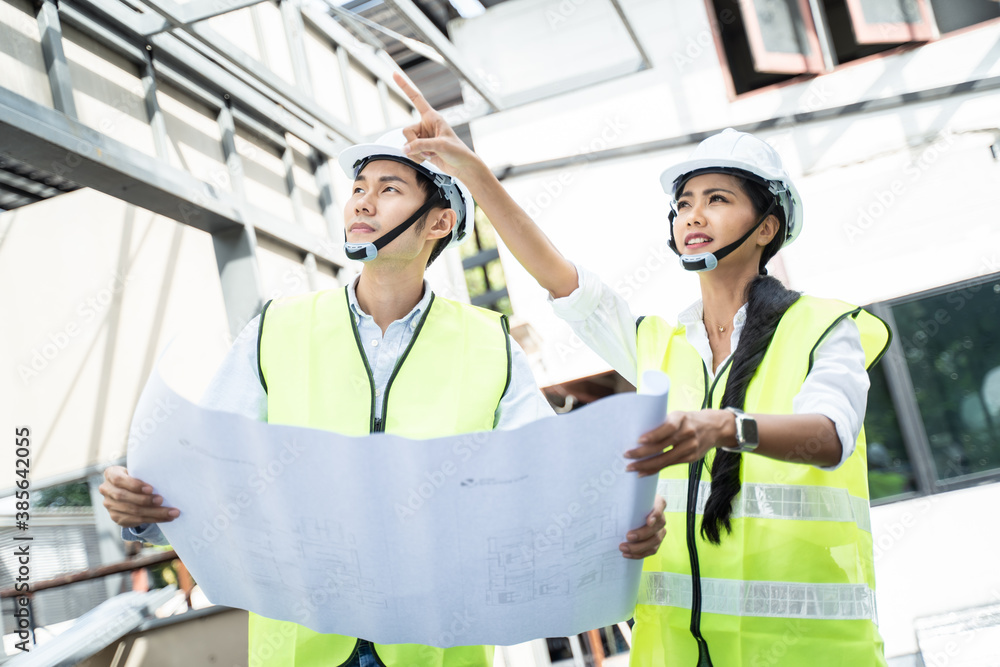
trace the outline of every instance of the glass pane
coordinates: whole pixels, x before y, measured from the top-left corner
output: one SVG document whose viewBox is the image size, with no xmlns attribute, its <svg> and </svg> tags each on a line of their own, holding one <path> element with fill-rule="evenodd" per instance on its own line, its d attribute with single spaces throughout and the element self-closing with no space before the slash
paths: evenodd
<svg viewBox="0 0 1000 667">
<path fill-rule="evenodd" d="M 505 276 L 501 260 L 497 259 L 490 262 L 485 266 L 491 289 L 498 290 L 504 288 L 506 285 Z"/>
<path fill-rule="evenodd" d="M 869 391 L 865 422 L 867 446 L 869 488 L 871 501 L 917 490 L 914 473 L 908 456 L 883 371 L 878 365 L 870 374 L 871 386 Z"/>
<path fill-rule="evenodd" d="M 1000 468 L 1000 315 L 1000 274 L 985 282 L 897 306 L 893 308 L 902 345 L 939 479 L 944 480 Z"/>
<path fill-rule="evenodd" d="M 477 267 L 465 270 L 465 276 L 470 298 L 477 296 L 486 292 L 486 288 L 485 275 L 481 267 Z"/>
</svg>

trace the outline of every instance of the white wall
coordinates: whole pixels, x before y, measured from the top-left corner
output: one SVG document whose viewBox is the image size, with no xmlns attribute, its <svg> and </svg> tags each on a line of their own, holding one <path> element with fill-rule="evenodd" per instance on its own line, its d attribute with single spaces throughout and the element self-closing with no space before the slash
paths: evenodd
<svg viewBox="0 0 1000 667">
<path fill-rule="evenodd" d="M 131 413 L 147 376 L 163 348 L 176 334 L 190 334 L 203 342 L 186 376 L 178 380 L 177 390 L 197 398 L 227 346 L 229 336 L 211 236 L 91 190 L 81 190 L 0 215 L 0 290 L 12 322 L 0 328 L 0 348 L 6 350 L 0 370 L 0 402 L 9 407 L 4 412 L 5 426 L 26 425 L 33 429 L 31 472 L 35 488 L 51 477 L 124 456 Z M 13 471 L 13 451 L 4 450 L 3 469 Z"/>
<path fill-rule="evenodd" d="M 917 645 L 914 623 L 919 619 L 974 607 L 1000 604 L 1000 571 L 996 568 L 997 555 L 1000 551 L 1000 535 L 990 514 L 997 501 L 997 485 L 993 484 L 884 505 L 872 509 L 872 531 L 875 548 L 876 594 L 880 628 L 889 657 L 915 653 Z M 961 657 L 974 649 L 969 637 L 955 636 L 955 649 L 946 664 L 966 664 Z"/>
</svg>

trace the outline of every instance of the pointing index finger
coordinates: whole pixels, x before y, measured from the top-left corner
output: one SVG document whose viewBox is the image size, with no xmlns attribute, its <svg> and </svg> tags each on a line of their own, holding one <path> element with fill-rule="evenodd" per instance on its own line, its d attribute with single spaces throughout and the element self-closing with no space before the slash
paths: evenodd
<svg viewBox="0 0 1000 667">
<path fill-rule="evenodd" d="M 433 110 L 427 101 L 417 89 L 398 72 L 394 72 L 393 75 L 394 80 L 397 84 L 409 98 L 414 105 L 417 111 L 422 115 Z"/>
</svg>

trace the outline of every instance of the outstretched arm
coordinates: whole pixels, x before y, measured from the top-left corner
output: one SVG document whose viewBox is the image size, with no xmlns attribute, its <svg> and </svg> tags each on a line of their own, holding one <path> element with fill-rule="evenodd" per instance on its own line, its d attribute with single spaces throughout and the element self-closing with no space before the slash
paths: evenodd
<svg viewBox="0 0 1000 667">
<path fill-rule="evenodd" d="M 564 257 L 535 223 L 510 196 L 484 162 L 461 141 L 441 115 L 431 107 L 418 90 L 396 72 L 394 79 L 410 99 L 421 116 L 420 122 L 403 129 L 408 142 L 406 149 L 409 156 L 418 161 L 428 160 L 443 171 L 463 181 L 471 190 L 474 198 L 487 215 L 507 247 L 522 266 L 555 298 L 567 296 L 579 286 L 576 267 Z"/>
</svg>

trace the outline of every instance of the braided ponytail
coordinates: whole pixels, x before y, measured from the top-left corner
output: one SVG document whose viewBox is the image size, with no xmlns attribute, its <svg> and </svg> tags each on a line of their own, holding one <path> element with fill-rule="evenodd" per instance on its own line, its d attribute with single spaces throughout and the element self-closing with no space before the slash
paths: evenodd
<svg viewBox="0 0 1000 667">
<path fill-rule="evenodd" d="M 785 226 L 784 215 L 780 214 L 780 231 L 763 252 L 760 263 L 760 274 L 747 285 L 747 317 L 734 355 L 722 401 L 722 407 L 744 408 L 747 388 L 768 348 L 781 318 L 787 310 L 799 297 L 800 293 L 789 290 L 778 280 L 767 275 L 764 266 L 782 246 Z M 732 501 L 741 489 L 740 474 L 742 453 L 717 450 L 711 470 L 711 491 L 705 506 L 701 530 L 702 536 L 713 544 L 720 544 L 722 527 L 731 534 Z M 760 215 L 770 203 L 770 194 L 753 182 L 744 180 L 743 186 Z"/>
</svg>

